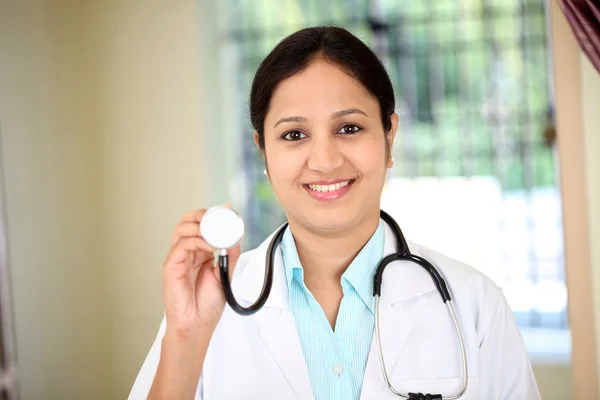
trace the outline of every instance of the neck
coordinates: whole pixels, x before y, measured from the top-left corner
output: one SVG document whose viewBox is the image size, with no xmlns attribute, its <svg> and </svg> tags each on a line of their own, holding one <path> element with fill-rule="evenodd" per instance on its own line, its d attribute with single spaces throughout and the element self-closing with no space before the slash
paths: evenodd
<svg viewBox="0 0 600 400">
<path fill-rule="evenodd" d="M 305 283 L 309 288 L 315 284 L 320 285 L 339 285 L 341 276 L 368 241 L 377 229 L 380 220 L 379 209 L 368 215 L 356 225 L 343 231 L 329 232 L 318 231 L 307 226 L 290 222 L 290 228 L 293 235 L 300 261 L 304 270 Z"/>
</svg>

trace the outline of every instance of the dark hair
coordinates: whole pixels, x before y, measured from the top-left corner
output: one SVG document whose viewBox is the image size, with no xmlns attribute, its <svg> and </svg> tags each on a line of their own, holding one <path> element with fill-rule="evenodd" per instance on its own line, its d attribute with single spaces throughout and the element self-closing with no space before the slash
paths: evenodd
<svg viewBox="0 0 600 400">
<path fill-rule="evenodd" d="M 321 26 L 302 29 L 284 38 L 267 56 L 260 65 L 253 80 L 250 97 L 250 110 L 251 122 L 259 137 L 259 148 L 264 151 L 265 146 L 264 137 L 264 121 L 269 108 L 271 98 L 276 87 L 284 80 L 306 69 L 311 63 L 320 58 L 334 63 L 339 66 L 366 88 L 369 93 L 378 100 L 384 132 L 389 132 L 391 128 L 391 115 L 395 109 L 395 98 L 392 83 L 382 63 L 370 48 L 359 39 L 343 28 L 328 26 Z"/>
</svg>

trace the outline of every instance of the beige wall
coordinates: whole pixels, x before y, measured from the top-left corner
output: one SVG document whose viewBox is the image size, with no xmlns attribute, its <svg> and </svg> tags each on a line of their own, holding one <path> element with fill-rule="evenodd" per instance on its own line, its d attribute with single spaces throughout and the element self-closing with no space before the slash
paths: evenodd
<svg viewBox="0 0 600 400">
<path fill-rule="evenodd" d="M 0 124 L 7 197 L 8 230 L 22 399 L 114 399 L 125 398 L 162 317 L 160 271 L 171 231 L 182 211 L 203 205 L 203 158 L 200 93 L 199 16 L 195 1 L 22 1 L 0 0 Z"/>
<path fill-rule="evenodd" d="M 120 396 L 128 390 L 153 339 L 162 316 L 161 269 L 173 229 L 183 211 L 202 207 L 203 139 L 200 97 L 200 76 L 198 16 L 193 0 L 173 2 L 162 1 L 141 7 L 133 2 L 116 2 L 112 8 L 98 7 L 107 12 L 102 16 L 98 34 L 103 38 L 98 66 L 101 71 L 100 110 L 103 134 L 98 136 L 99 164 L 104 205 L 102 232 L 105 241 L 102 262 L 106 267 L 109 292 L 108 307 L 111 312 L 111 343 L 115 358 L 112 369 L 115 386 Z"/>
<path fill-rule="evenodd" d="M 572 370 L 570 365 L 559 364 L 547 365 L 541 364 L 533 365 L 534 371 L 542 399 L 545 400 L 566 400 L 573 399 L 572 394 L 572 383 L 571 374 Z"/>
<path fill-rule="evenodd" d="M 51 398 L 56 399 L 88 398 L 88 394 L 99 390 L 109 378 L 107 343 L 104 332 L 107 324 L 106 293 L 106 274 L 97 257 L 102 250 L 98 245 L 98 189 L 95 183 L 98 179 L 97 154 L 91 141 L 96 129 L 93 100 L 95 84 L 89 72 L 93 67 L 86 49 L 84 9 L 80 6 L 60 9 L 11 1 L 1 1 L 0 6 L 0 120 L 7 208 L 9 252 L 13 290 L 16 339 L 22 398 L 27 399 Z"/>
</svg>

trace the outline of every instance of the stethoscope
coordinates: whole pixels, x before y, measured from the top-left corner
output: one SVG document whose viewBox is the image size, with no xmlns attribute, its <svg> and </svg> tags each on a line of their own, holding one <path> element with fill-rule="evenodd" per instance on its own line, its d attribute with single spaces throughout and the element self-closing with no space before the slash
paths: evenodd
<svg viewBox="0 0 600 400">
<path fill-rule="evenodd" d="M 446 283 L 434 266 L 424 258 L 411 254 L 407 243 L 400 228 L 393 218 L 381 209 L 380 216 L 388 225 L 392 231 L 395 238 L 397 252 L 387 256 L 380 262 L 374 275 L 373 292 L 375 299 L 375 332 L 379 359 L 383 377 L 390 391 L 399 396 L 411 400 L 428 400 L 439 399 L 454 400 L 460 398 L 466 391 L 468 384 L 467 356 L 462 334 L 452 304 L 451 298 Z M 462 369 L 463 382 L 460 391 L 456 395 L 444 397 L 440 394 L 406 393 L 399 392 L 391 384 L 384 360 L 380 332 L 379 307 L 383 274 L 386 266 L 394 261 L 413 261 L 429 273 L 451 316 L 461 349 Z M 251 315 L 260 309 L 265 303 L 271 291 L 273 280 L 273 268 L 276 249 L 280 244 L 288 224 L 287 222 L 277 230 L 270 243 L 267 250 L 265 274 L 263 288 L 255 303 L 247 307 L 241 306 L 234 297 L 229 279 L 227 250 L 239 243 L 244 233 L 244 223 L 240 216 L 230 208 L 219 206 L 207 210 L 200 223 L 200 233 L 206 242 L 218 250 L 219 255 L 218 259 L 220 271 L 221 282 L 226 300 L 232 310 L 241 315 Z"/>
</svg>

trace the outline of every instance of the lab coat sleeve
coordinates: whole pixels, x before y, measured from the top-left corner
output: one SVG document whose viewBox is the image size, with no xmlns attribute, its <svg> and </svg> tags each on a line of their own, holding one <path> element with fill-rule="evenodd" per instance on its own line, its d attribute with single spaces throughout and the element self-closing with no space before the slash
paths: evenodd
<svg viewBox="0 0 600 400">
<path fill-rule="evenodd" d="M 480 371 L 479 375 L 481 392 L 479 398 L 484 399 L 511 400 L 536 400 L 541 398 L 524 343 L 514 317 L 506 300 L 500 288 L 492 284 L 493 288 L 487 293 L 492 294 L 490 301 L 492 305 L 485 313 L 491 313 L 491 318 L 479 337 L 480 341 L 479 364 Z"/>
<path fill-rule="evenodd" d="M 160 358 L 162 342 L 166 329 L 166 319 L 164 316 L 155 339 L 145 360 L 138 374 L 128 398 L 128 400 L 146 400 L 152 385 L 156 373 Z M 202 377 L 201 375 L 194 400 L 202 400 Z"/>
</svg>

